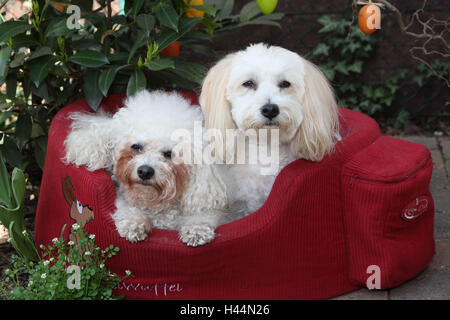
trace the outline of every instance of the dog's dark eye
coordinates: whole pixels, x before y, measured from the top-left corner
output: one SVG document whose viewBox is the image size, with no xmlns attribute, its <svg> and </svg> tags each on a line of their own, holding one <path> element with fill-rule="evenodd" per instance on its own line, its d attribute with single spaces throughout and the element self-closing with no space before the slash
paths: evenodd
<svg viewBox="0 0 450 320">
<path fill-rule="evenodd" d="M 280 88 L 289 88 L 291 85 L 291 83 L 285 80 L 284 80 L 280 82 L 279 85 Z"/>
<path fill-rule="evenodd" d="M 247 88 L 254 89 L 256 88 L 256 84 L 253 80 L 249 80 L 245 82 L 242 85 Z"/>
<path fill-rule="evenodd" d="M 171 159 L 172 157 L 172 151 L 170 150 L 166 150 L 168 151 L 163 151 L 162 153 L 165 158 L 167 159 Z"/>
<path fill-rule="evenodd" d="M 140 144 L 133 144 L 132 143 L 131 148 L 134 152 L 141 152 L 143 148 L 144 147 Z"/>
</svg>

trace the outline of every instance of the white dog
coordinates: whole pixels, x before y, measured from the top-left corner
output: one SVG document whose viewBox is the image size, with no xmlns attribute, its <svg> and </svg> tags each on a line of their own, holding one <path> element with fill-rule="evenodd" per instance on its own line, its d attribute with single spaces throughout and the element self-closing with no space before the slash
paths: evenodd
<svg viewBox="0 0 450 320">
<path fill-rule="evenodd" d="M 125 101 L 125 106 L 113 115 L 73 113 L 70 117 L 72 121 L 71 130 L 65 142 L 66 148 L 66 162 L 71 162 L 78 166 L 84 165 L 91 171 L 104 168 L 111 171 L 118 183 L 118 193 L 116 201 L 116 210 L 112 216 L 119 234 L 131 242 L 145 240 L 152 227 L 179 230 L 180 240 L 190 246 L 202 245 L 214 239 L 214 230 L 220 224 L 221 210 L 226 206 L 226 195 L 225 186 L 215 172 L 214 166 L 202 165 L 191 165 L 184 162 L 181 152 L 176 153 L 174 149 L 189 140 L 184 141 L 171 139 L 172 134 L 179 129 L 185 130 L 188 134 L 192 132 L 195 121 L 202 121 L 202 115 L 199 107 L 190 106 L 189 102 L 177 94 L 173 93 L 142 91 Z"/>
<path fill-rule="evenodd" d="M 279 170 L 271 175 L 261 175 L 262 163 L 250 164 L 238 164 L 222 166 L 222 175 L 227 187 L 229 205 L 236 211 L 244 211 L 244 215 L 255 211 L 264 203 L 269 194 L 277 173 L 286 165 L 296 159 L 301 158 L 319 162 L 324 156 L 332 151 L 336 142 L 339 138 L 338 119 L 338 110 L 332 90 L 326 79 L 317 67 L 295 53 L 280 47 L 257 44 L 228 55 L 211 68 L 203 82 L 200 101 L 207 128 L 215 128 L 224 131 L 228 129 L 237 129 L 242 134 L 251 129 L 278 129 L 279 144 L 275 144 L 279 151 Z M 257 141 L 258 147 L 265 147 L 276 153 L 274 143 Z M 236 152 L 235 148 L 230 152 Z"/>
</svg>

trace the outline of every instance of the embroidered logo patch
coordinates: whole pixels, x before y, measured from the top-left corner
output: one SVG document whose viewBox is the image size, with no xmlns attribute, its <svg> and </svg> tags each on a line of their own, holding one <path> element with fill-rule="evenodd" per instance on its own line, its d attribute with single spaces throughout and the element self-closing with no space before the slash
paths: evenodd
<svg viewBox="0 0 450 320">
<path fill-rule="evenodd" d="M 430 205 L 431 199 L 428 195 L 420 195 L 414 199 L 403 208 L 401 214 L 401 218 L 404 220 L 409 222 L 417 219 L 425 213 L 428 209 Z"/>
</svg>

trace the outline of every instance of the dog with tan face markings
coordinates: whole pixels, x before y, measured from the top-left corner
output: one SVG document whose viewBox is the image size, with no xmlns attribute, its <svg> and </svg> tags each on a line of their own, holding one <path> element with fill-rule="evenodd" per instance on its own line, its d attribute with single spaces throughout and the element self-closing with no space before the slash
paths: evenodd
<svg viewBox="0 0 450 320">
<path fill-rule="evenodd" d="M 112 216 L 119 235 L 132 242 L 145 240 L 152 227 L 167 229 L 178 230 L 180 240 L 190 246 L 196 246 L 206 244 L 214 239 L 216 227 L 222 222 L 223 212 L 226 205 L 226 190 L 213 165 L 196 165 L 184 160 L 181 150 L 192 144 L 190 135 L 193 131 L 194 123 L 202 121 L 202 115 L 199 107 L 193 106 L 178 94 L 159 91 L 141 91 L 136 95 L 127 99 L 124 107 L 111 116 L 103 113 L 92 114 L 74 113 L 69 117 L 72 119 L 71 130 L 65 142 L 66 150 L 65 162 L 85 167 L 91 171 L 106 169 L 112 173 L 118 185 L 115 211 Z M 185 133 L 185 137 L 177 134 L 178 139 L 173 139 L 176 130 Z"/>
</svg>

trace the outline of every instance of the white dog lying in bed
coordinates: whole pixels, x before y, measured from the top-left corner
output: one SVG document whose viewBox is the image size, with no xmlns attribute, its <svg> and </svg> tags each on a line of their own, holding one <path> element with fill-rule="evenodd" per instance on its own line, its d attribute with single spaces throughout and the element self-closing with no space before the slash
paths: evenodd
<svg viewBox="0 0 450 320">
<path fill-rule="evenodd" d="M 236 217 L 254 212 L 264 203 L 268 196 L 277 174 L 287 164 L 297 159 L 302 158 L 314 161 L 321 161 L 325 155 L 333 151 L 335 143 L 339 140 L 338 109 L 331 87 L 324 76 L 317 67 L 297 54 L 281 47 L 258 44 L 250 46 L 244 50 L 229 54 L 210 69 L 203 83 L 200 99 L 200 103 L 205 119 L 205 127 L 222 130 L 237 129 L 238 136 L 252 130 L 258 132 L 262 129 L 277 129 L 278 140 L 265 142 L 257 141 L 254 150 L 267 149 L 272 156 L 277 156 L 277 168 L 270 174 L 264 174 L 262 169 L 267 168 L 267 163 L 249 163 L 220 166 L 220 170 L 227 188 L 230 211 L 239 212 Z M 225 150 L 235 156 L 240 156 L 234 145 Z"/>
<path fill-rule="evenodd" d="M 143 91 L 132 97 L 127 99 L 124 107 L 112 116 L 103 113 L 95 114 L 75 113 L 70 116 L 72 120 L 71 130 L 65 142 L 66 148 L 66 161 L 79 166 L 84 165 L 89 170 L 108 169 L 113 173 L 118 183 L 116 210 L 112 216 L 119 234 L 131 242 L 145 240 L 152 227 L 179 230 L 179 239 L 190 246 L 202 245 L 213 240 L 216 227 L 221 223 L 222 210 L 226 205 L 226 190 L 213 165 L 188 165 L 180 154 L 173 150 L 176 144 L 179 148 L 181 141 L 172 141 L 171 136 L 177 129 L 184 129 L 188 133 L 192 133 L 195 121 L 203 121 L 200 108 L 192 106 L 178 94 L 159 91 L 153 92 Z"/>
</svg>

